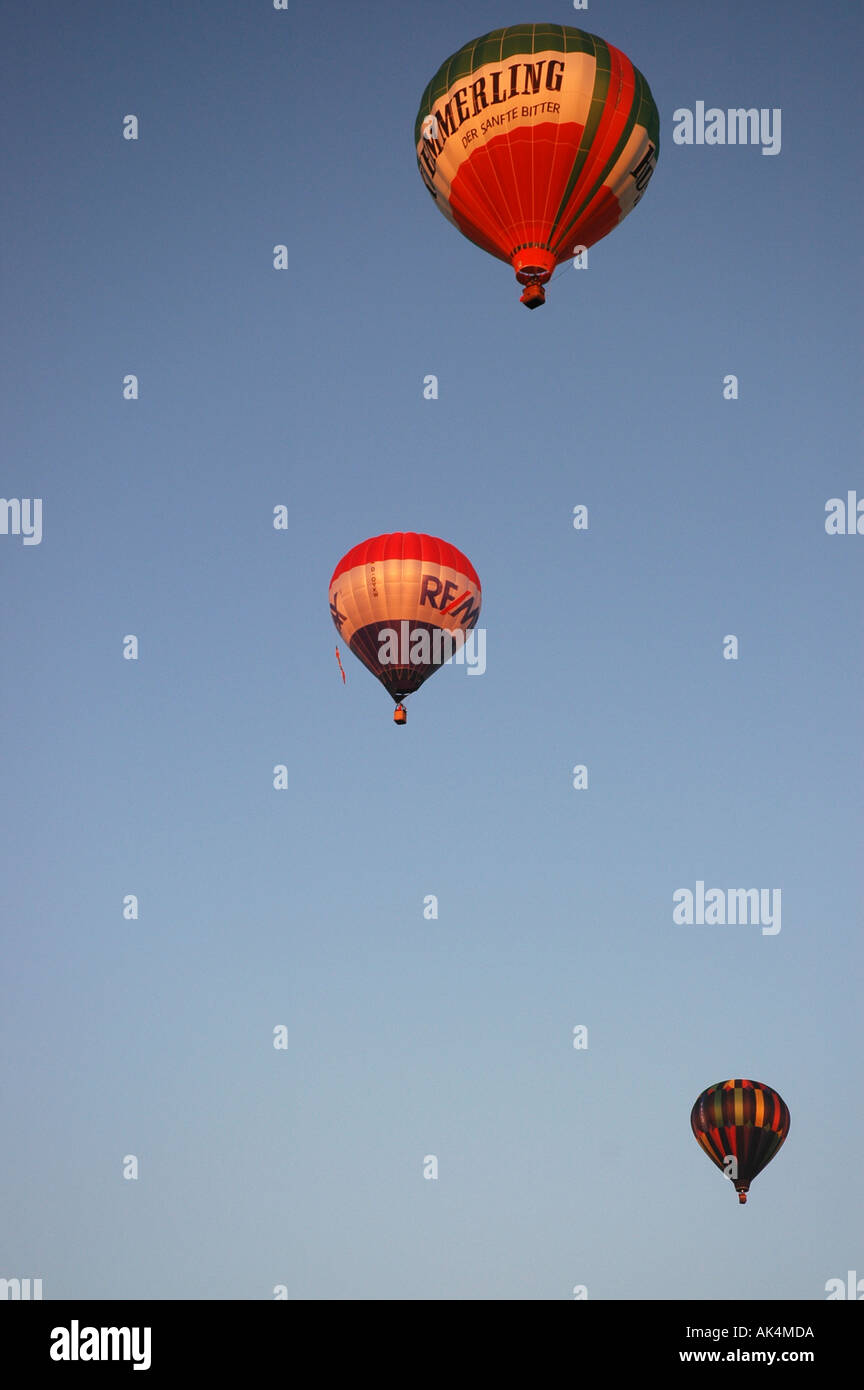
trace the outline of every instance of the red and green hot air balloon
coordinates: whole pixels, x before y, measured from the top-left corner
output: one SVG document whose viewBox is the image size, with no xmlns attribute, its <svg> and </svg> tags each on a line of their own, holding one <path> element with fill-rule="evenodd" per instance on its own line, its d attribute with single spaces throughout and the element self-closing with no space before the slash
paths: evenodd
<svg viewBox="0 0 864 1390">
<path fill-rule="evenodd" d="M 477 624 L 481 603 L 481 583 L 471 563 L 454 545 L 421 533 L 392 533 L 369 539 L 353 547 L 337 564 L 330 582 L 330 611 L 337 629 L 359 660 L 372 672 L 396 702 L 394 721 L 401 726 L 407 719 L 402 702 L 464 645 L 469 630 Z"/>
<path fill-rule="evenodd" d="M 700 1095 L 692 1108 L 691 1125 L 695 1137 L 708 1156 L 733 1182 L 741 1205 L 746 1203 L 750 1183 L 773 1158 L 787 1137 L 790 1125 L 789 1109 L 777 1092 L 764 1084 L 746 1079 L 732 1079 L 711 1086 Z"/>
<path fill-rule="evenodd" d="M 421 177 L 443 214 L 471 241 L 512 266 L 524 290 L 520 301 L 534 309 L 545 301 L 544 286 L 557 266 L 606 236 L 638 203 L 656 166 L 659 149 L 659 116 L 647 82 L 625 54 L 595 35 L 558 24 L 535 23 L 499 29 L 470 42 L 444 62 L 423 93 L 415 127 L 415 145 Z"/>
</svg>

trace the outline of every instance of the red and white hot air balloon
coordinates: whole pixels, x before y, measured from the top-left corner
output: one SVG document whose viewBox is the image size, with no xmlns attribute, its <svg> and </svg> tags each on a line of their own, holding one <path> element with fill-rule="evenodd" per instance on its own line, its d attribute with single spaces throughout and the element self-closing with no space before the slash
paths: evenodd
<svg viewBox="0 0 864 1390">
<path fill-rule="evenodd" d="M 402 702 L 464 645 L 468 632 L 477 624 L 481 603 L 481 583 L 471 563 L 457 547 L 428 535 L 408 532 L 381 535 L 355 545 L 337 564 L 330 582 L 330 613 L 340 634 L 357 658 L 372 672 L 396 702 L 395 723 L 404 724 L 407 718 Z"/>
</svg>

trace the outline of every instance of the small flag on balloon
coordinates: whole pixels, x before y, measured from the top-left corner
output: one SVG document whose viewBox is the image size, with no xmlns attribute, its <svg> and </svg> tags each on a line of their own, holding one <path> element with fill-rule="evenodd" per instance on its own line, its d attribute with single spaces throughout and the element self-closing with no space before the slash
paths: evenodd
<svg viewBox="0 0 864 1390">
<path fill-rule="evenodd" d="M 335 649 L 338 665 L 339 663 L 339 668 L 342 675 L 343 685 L 346 683 L 346 678 L 344 669 L 342 666 L 338 645 Z"/>
</svg>

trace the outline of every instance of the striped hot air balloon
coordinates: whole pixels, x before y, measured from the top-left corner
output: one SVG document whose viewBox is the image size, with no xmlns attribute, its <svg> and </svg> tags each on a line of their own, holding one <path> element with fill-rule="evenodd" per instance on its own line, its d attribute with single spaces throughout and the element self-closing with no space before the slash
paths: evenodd
<svg viewBox="0 0 864 1390">
<path fill-rule="evenodd" d="M 691 1111 L 691 1127 L 697 1140 L 710 1159 L 733 1180 L 740 1204 L 745 1204 L 750 1183 L 773 1158 L 787 1137 L 790 1125 L 789 1109 L 777 1092 L 764 1084 L 746 1079 L 732 1079 L 711 1086 L 699 1096 Z"/>
<path fill-rule="evenodd" d="M 467 237 L 495 257 L 511 263 L 524 290 L 521 301 L 533 309 L 545 300 L 543 287 L 556 267 L 609 233 L 638 203 L 656 166 L 659 150 L 659 115 L 646 80 L 623 53 L 595 35 L 562 25 L 540 23 L 501 28 L 470 42 L 444 62 L 423 93 L 415 127 L 415 143 L 420 174 L 442 213 Z"/>
<path fill-rule="evenodd" d="M 406 716 L 401 702 L 463 646 L 468 632 L 476 625 L 481 605 L 481 583 L 470 561 L 454 545 L 424 534 L 392 533 L 369 539 L 352 548 L 339 562 L 330 581 L 330 610 L 336 627 L 355 655 L 379 680 L 397 704 L 394 721 L 404 725 Z"/>
</svg>

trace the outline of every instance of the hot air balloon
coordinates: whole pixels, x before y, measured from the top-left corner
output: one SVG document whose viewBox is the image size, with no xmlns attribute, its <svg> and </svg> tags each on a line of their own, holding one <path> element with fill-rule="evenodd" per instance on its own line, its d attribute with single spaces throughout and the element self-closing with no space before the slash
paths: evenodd
<svg viewBox="0 0 864 1390">
<path fill-rule="evenodd" d="M 537 23 L 498 29 L 469 43 L 444 62 L 423 93 L 415 127 L 415 143 L 421 178 L 442 212 L 468 239 L 513 267 L 524 290 L 520 301 L 533 310 L 545 301 L 544 286 L 557 266 L 598 241 L 614 228 L 640 200 L 656 166 L 659 149 L 659 115 L 646 80 L 623 53 L 595 35 L 562 25 Z"/>
<path fill-rule="evenodd" d="M 712 1161 L 734 1182 L 740 1204 L 745 1204 L 750 1183 L 773 1158 L 787 1137 L 790 1125 L 789 1109 L 777 1092 L 761 1083 L 745 1079 L 732 1079 L 711 1086 L 699 1096 L 691 1111 L 691 1126 L 696 1139 Z"/>
<path fill-rule="evenodd" d="M 481 583 L 470 561 L 455 546 L 426 534 L 392 533 L 366 540 L 348 551 L 339 562 L 330 581 L 330 612 L 338 631 L 358 659 L 372 672 L 396 702 L 394 721 L 403 726 L 407 716 L 402 702 L 464 645 L 468 631 L 476 625 L 481 605 Z"/>
</svg>

